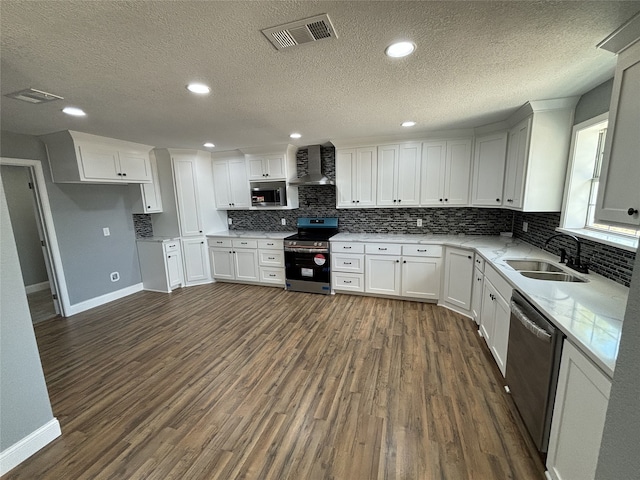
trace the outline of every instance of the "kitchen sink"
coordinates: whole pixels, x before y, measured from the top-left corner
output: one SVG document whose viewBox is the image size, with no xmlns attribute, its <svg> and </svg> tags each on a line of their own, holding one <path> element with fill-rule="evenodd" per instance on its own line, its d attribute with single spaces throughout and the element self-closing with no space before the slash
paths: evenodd
<svg viewBox="0 0 640 480">
<path fill-rule="evenodd" d="M 533 279 L 550 281 L 571 282 L 584 283 L 588 281 L 577 276 L 561 271 L 520 271 L 519 273 L 524 276 Z"/>
<path fill-rule="evenodd" d="M 563 269 L 553 264 L 543 260 L 506 260 L 506 263 L 510 266 L 515 270 L 521 272 L 521 271 L 534 272 L 561 272 L 565 273 Z"/>
</svg>

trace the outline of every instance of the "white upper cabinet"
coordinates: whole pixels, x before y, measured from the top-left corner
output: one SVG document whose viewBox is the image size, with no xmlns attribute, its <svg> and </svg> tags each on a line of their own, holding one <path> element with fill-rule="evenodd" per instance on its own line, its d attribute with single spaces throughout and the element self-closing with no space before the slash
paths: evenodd
<svg viewBox="0 0 640 480">
<path fill-rule="evenodd" d="M 504 179 L 507 139 L 507 132 L 475 138 L 475 148 L 473 176 L 472 199 L 472 206 L 501 206 Z"/>
<path fill-rule="evenodd" d="M 614 80 L 604 155 L 601 172 L 595 216 L 598 221 L 605 223 L 630 225 L 636 227 L 640 225 L 640 86 L 640 41 L 619 54 Z"/>
<path fill-rule="evenodd" d="M 138 185 L 131 185 L 132 199 L 132 213 L 139 214 L 160 213 L 163 211 L 162 204 L 162 198 L 159 180 L 157 165 L 155 156 L 152 150 L 149 154 L 152 177 L 152 182 Z"/>
<path fill-rule="evenodd" d="M 579 97 L 570 97 L 550 100 L 532 101 L 522 107 L 508 120 L 513 126 L 509 131 L 507 142 L 507 152 L 506 169 L 502 205 L 508 207 L 524 211 L 546 212 L 561 211 L 570 142 L 573 125 L 574 109 Z"/>
<path fill-rule="evenodd" d="M 527 159 L 527 147 L 531 122 L 531 118 L 527 118 L 508 132 L 508 145 L 506 161 L 506 169 L 504 181 L 503 205 L 518 208 L 522 208 L 522 198 L 524 183 L 524 171 Z"/>
<path fill-rule="evenodd" d="M 284 155 L 263 155 L 265 156 L 247 155 L 247 166 L 249 174 L 249 180 L 254 181 L 283 180 L 287 180 L 285 157 Z"/>
<path fill-rule="evenodd" d="M 469 205 L 469 192 L 471 169 L 471 139 L 461 139 L 443 142 L 425 142 L 422 146 L 422 175 L 420 205 L 425 206 L 441 206 L 445 205 L 460 206 Z"/>
<path fill-rule="evenodd" d="M 140 144 L 72 131 L 63 131 L 40 137 L 46 145 L 53 179 L 55 183 L 147 183 L 152 182 L 152 176 L 149 153 L 153 147 Z"/>
<path fill-rule="evenodd" d="M 377 206 L 419 206 L 420 178 L 421 152 L 421 143 L 411 143 L 396 145 L 386 145 L 378 147 L 378 163 Z"/>
<path fill-rule="evenodd" d="M 376 206 L 377 153 L 377 152 L 377 147 L 360 148 L 336 150 L 336 176 L 337 204 L 338 208 L 369 207 Z"/>
<path fill-rule="evenodd" d="M 245 159 L 242 156 L 237 158 L 222 158 L 213 160 L 213 172 L 215 199 L 217 208 L 226 210 L 231 209 L 248 208 L 251 206 L 250 201 L 250 188 L 247 176 Z"/>
</svg>

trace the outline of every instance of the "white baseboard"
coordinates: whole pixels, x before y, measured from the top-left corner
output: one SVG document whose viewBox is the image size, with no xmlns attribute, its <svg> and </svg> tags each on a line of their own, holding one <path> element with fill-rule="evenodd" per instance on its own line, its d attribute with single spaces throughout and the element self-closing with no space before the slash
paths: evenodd
<svg viewBox="0 0 640 480">
<path fill-rule="evenodd" d="M 68 311 L 68 317 L 85 311 L 108 303 L 119 299 L 143 290 L 143 284 L 139 283 L 107 294 L 72 305 L 70 307 Z"/>
<path fill-rule="evenodd" d="M 31 456 L 61 435 L 61 431 L 58 419 L 54 418 L 47 423 L 2 452 L 0 452 L 0 476 L 5 474 Z"/>
<path fill-rule="evenodd" d="M 26 293 L 28 294 L 33 293 L 39 291 L 48 290 L 50 289 L 50 285 L 48 281 L 47 281 L 39 283 L 26 286 L 25 287 Z"/>
</svg>

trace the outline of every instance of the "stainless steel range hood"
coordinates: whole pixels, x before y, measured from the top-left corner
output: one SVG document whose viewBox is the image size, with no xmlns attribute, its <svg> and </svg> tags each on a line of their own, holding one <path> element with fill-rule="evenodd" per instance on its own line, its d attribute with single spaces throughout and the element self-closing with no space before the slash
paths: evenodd
<svg viewBox="0 0 640 480">
<path fill-rule="evenodd" d="M 292 185 L 333 185 L 336 183 L 321 172 L 321 145 L 311 145 L 306 148 L 308 148 L 308 174 L 289 182 Z"/>
</svg>

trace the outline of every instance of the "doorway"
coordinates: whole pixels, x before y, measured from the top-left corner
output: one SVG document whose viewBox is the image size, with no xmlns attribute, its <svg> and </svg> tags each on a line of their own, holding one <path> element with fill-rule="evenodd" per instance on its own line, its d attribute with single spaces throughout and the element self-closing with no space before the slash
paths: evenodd
<svg viewBox="0 0 640 480">
<path fill-rule="evenodd" d="M 0 158 L 0 175 L 8 206 L 26 293 L 33 323 L 37 323 L 60 315 L 64 316 L 68 308 L 68 300 L 60 258 L 43 175 L 41 161 Z"/>
</svg>

